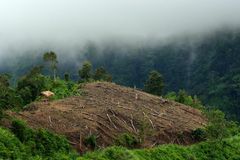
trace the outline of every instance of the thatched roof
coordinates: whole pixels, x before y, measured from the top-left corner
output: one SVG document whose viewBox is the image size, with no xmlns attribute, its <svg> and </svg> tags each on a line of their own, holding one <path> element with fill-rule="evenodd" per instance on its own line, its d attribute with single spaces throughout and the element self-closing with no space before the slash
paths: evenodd
<svg viewBox="0 0 240 160">
<path fill-rule="evenodd" d="M 41 95 L 45 96 L 46 97 L 50 97 L 54 96 L 54 93 L 50 91 L 44 91 L 40 93 L 42 94 Z"/>
</svg>

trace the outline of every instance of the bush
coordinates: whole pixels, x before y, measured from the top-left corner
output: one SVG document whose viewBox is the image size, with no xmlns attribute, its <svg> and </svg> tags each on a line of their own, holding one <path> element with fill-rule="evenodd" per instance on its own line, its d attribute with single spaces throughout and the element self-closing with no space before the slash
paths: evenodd
<svg viewBox="0 0 240 160">
<path fill-rule="evenodd" d="M 35 149 L 35 154 L 48 156 L 54 154 L 55 152 L 68 153 L 70 152 L 70 146 L 68 142 L 65 138 L 65 137 L 57 135 L 43 129 L 40 129 L 35 132 L 34 140 L 36 148 Z"/>
<path fill-rule="evenodd" d="M 129 148 L 134 148 L 138 146 L 139 144 L 139 140 L 133 135 L 128 133 L 124 133 L 120 135 L 119 135 L 117 139 L 115 140 L 115 144 L 119 146 L 121 146 Z"/>
<path fill-rule="evenodd" d="M 240 152 L 239 147 L 240 149 L 240 136 L 234 136 L 234 137 L 226 139 L 222 141 L 201 142 L 201 143 L 189 146 L 183 146 L 170 144 L 166 145 L 162 145 L 154 148 L 149 149 L 145 149 L 129 150 L 125 148 L 119 147 L 112 147 L 99 151 L 88 153 L 79 159 L 82 160 L 137 160 L 227 160 L 227 159 L 231 160 L 235 160 L 239 159 Z"/>
<path fill-rule="evenodd" d="M 94 135 L 92 134 L 90 135 L 84 139 L 84 144 L 87 146 L 93 148 L 91 149 L 95 149 L 97 146 L 97 137 Z"/>
<path fill-rule="evenodd" d="M 55 79 L 57 80 L 53 81 L 51 87 L 48 89 L 51 90 L 55 95 L 54 94 L 53 99 L 60 99 L 65 98 L 70 96 L 79 95 L 80 95 L 80 93 L 78 85 L 73 82 L 69 81 L 59 80 L 61 79 Z"/>
<path fill-rule="evenodd" d="M 11 133 L 7 130 L 2 128 L 0 128 L 0 159 L 27 159 L 27 156 L 25 146 Z"/>
<path fill-rule="evenodd" d="M 0 83 L 0 109 L 5 109 L 20 108 L 22 106 L 23 102 L 23 101 L 19 95 L 17 94 L 15 90 L 10 87 L 6 86 L 5 86 Z"/>
<path fill-rule="evenodd" d="M 179 90 L 179 92 L 178 93 L 174 92 L 168 92 L 165 96 L 165 98 L 187 105 L 197 109 L 204 110 L 204 107 L 201 102 L 197 97 L 196 95 L 194 96 L 188 95 L 188 93 L 184 90 Z"/>
<path fill-rule="evenodd" d="M 148 78 L 145 83 L 144 86 L 144 91 L 154 95 L 158 95 L 158 96 L 162 95 L 163 90 L 164 86 L 163 79 L 162 75 L 157 71 L 154 70 L 149 73 Z"/>
<path fill-rule="evenodd" d="M 32 129 L 31 129 L 27 127 L 25 122 L 23 121 L 17 120 L 13 120 L 12 123 L 12 131 L 20 141 L 24 143 L 28 141 L 31 141 L 33 137 L 34 134 Z"/>
<path fill-rule="evenodd" d="M 237 124 L 237 123 L 232 121 L 228 121 L 225 119 L 225 115 L 222 111 L 218 110 L 212 110 L 205 113 L 208 119 L 208 123 L 209 122 L 206 128 L 207 136 L 208 139 L 211 140 L 221 140 L 228 137 L 233 136 L 239 133 L 240 129 L 240 128 Z"/>
<path fill-rule="evenodd" d="M 193 131 L 192 132 L 191 134 L 194 139 L 194 140 L 199 141 L 201 141 L 206 140 L 207 136 L 207 134 L 205 130 L 201 128 L 199 128 Z"/>
<path fill-rule="evenodd" d="M 65 138 L 65 137 L 54 134 L 44 129 L 34 130 L 28 127 L 27 126 L 25 122 L 18 120 L 14 120 L 12 123 L 12 131 L 19 140 L 25 145 L 26 145 L 26 149 L 33 155 L 50 156 L 57 152 L 66 153 L 64 154 L 70 153 L 71 149 L 71 148 L 68 142 Z"/>
</svg>

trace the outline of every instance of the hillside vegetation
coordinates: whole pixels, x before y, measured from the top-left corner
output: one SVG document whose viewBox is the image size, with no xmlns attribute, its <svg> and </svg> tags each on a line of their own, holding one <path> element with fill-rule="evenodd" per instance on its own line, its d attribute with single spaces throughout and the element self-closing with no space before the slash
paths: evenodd
<svg viewBox="0 0 240 160">
<path fill-rule="evenodd" d="M 185 147 L 176 145 L 164 145 L 151 149 L 133 150 L 129 150 L 125 148 L 119 147 L 114 147 L 108 148 L 102 151 L 98 151 L 84 155 L 80 160 L 93 160 L 91 159 L 100 160 L 111 160 L 115 159 L 122 160 L 160 160 L 158 159 L 165 160 L 221 160 L 236 160 L 240 159 L 240 149 L 239 151 L 240 143 L 240 136 L 236 136 L 231 138 L 220 141 L 204 142 L 190 146 Z"/>
<path fill-rule="evenodd" d="M 0 159 L 21 159 L 30 160 L 34 159 L 39 160 L 43 159 L 60 160 L 72 159 L 83 160 L 111 160 L 115 159 L 122 160 L 159 160 L 157 159 L 166 160 L 206 160 L 210 159 L 215 160 L 238 160 L 240 157 L 240 136 L 236 136 L 220 141 L 219 140 L 204 142 L 197 144 L 189 146 L 182 146 L 170 144 L 171 145 L 163 145 L 150 149 L 144 149 L 130 150 L 126 148 L 122 147 L 111 147 L 106 149 L 88 153 L 81 157 L 69 149 L 64 141 L 64 138 L 59 139 L 53 135 L 47 132 L 42 130 L 37 132 L 39 140 L 37 141 L 31 141 L 34 139 L 30 139 L 23 141 L 18 140 L 21 134 L 15 135 L 6 129 L 0 128 Z M 21 130 L 24 134 L 29 133 L 29 129 L 25 130 Z M 22 125 L 17 122 L 18 127 Z"/>
</svg>

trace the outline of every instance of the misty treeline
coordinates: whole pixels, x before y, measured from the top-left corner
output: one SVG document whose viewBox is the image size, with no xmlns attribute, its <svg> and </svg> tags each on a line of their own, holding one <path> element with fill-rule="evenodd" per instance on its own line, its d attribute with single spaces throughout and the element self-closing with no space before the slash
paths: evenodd
<svg viewBox="0 0 240 160">
<path fill-rule="evenodd" d="M 1 112 L 6 109 L 21 109 L 28 104 L 35 101 L 43 98 L 42 91 L 51 91 L 55 94 L 50 99 L 60 99 L 75 95 L 80 95 L 81 90 L 80 89 L 80 84 L 88 82 L 99 81 L 103 81 L 112 82 L 112 77 L 103 67 L 99 67 L 93 72 L 92 65 L 89 61 L 85 61 L 82 66 L 79 70 L 79 78 L 78 82 L 72 81 L 69 73 L 65 73 L 62 80 L 56 73 L 58 69 L 58 57 L 56 53 L 52 51 L 43 53 L 43 59 L 45 63 L 44 65 L 36 66 L 32 68 L 24 75 L 18 78 L 17 83 L 16 81 L 16 86 L 10 85 L 11 76 L 7 73 L 3 74 L 0 74 L 0 110 Z M 49 74 L 44 75 L 43 71 L 44 67 L 50 70 Z"/>
<path fill-rule="evenodd" d="M 152 70 L 157 70 L 162 74 L 165 82 L 164 93 L 171 91 L 178 91 L 183 88 L 192 95 L 196 95 L 208 106 L 216 107 L 226 112 L 228 117 L 239 119 L 240 115 L 240 99 L 239 101 L 240 92 L 240 30 L 221 30 L 198 39 L 191 37 L 178 38 L 158 45 L 149 45 L 145 44 L 141 45 L 126 45 L 120 42 L 105 43 L 103 46 L 92 42 L 86 44 L 84 48 L 77 53 L 73 55 L 66 53 L 59 56 L 58 75 L 63 76 L 65 72 L 69 73 L 72 80 L 77 81 L 79 77 L 78 70 L 82 63 L 87 60 L 91 62 L 93 69 L 104 67 L 112 76 L 112 80 L 116 83 L 133 87 L 143 88 L 145 82 L 148 74 Z M 12 74 L 13 79 L 26 73 L 33 66 L 44 63 L 42 59 L 42 55 L 35 55 L 33 58 L 27 54 L 14 61 L 8 60 L 11 65 L 9 67 L 1 65 L 0 72 L 7 72 Z M 48 74 L 50 70 L 44 69 L 44 73 Z"/>
</svg>

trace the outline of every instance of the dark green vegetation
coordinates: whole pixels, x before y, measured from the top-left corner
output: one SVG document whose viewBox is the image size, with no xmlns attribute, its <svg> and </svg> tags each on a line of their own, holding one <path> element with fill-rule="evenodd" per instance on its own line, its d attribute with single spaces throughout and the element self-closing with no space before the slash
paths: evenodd
<svg viewBox="0 0 240 160">
<path fill-rule="evenodd" d="M 33 159 L 57 159 L 55 160 L 62 159 L 76 159 L 77 155 L 71 148 L 68 142 L 64 137 L 56 135 L 43 129 L 35 130 L 28 128 L 24 122 L 17 120 L 12 121 L 12 127 L 10 132 L 8 129 L 0 128 L 0 159 L 24 159 L 28 160 Z"/>
<path fill-rule="evenodd" d="M 2 74 L 4 75 L 0 75 L 0 92 L 1 90 L 0 95 L 0 110 L 7 109 L 9 108 L 21 106 L 22 102 L 22 100 L 20 96 L 16 93 L 14 88 L 12 88 L 9 84 L 9 80 L 10 76 L 6 74 Z"/>
<path fill-rule="evenodd" d="M 115 143 L 117 146 L 121 146 L 129 148 L 136 148 L 139 144 L 140 142 L 136 136 L 129 134 L 126 133 L 122 134 L 117 138 Z"/>
<path fill-rule="evenodd" d="M 162 76 L 159 72 L 155 71 L 151 71 L 149 74 L 148 78 L 145 83 L 144 86 L 144 91 L 152 94 L 160 96 L 161 95 L 162 95 L 164 84 L 163 85 L 163 80 Z"/>
<path fill-rule="evenodd" d="M 40 98 L 41 92 L 43 91 L 50 90 L 54 92 L 56 94 L 51 98 L 56 99 L 58 99 L 67 97 L 68 96 L 81 94 L 79 90 L 78 85 L 71 81 L 65 81 L 57 78 L 53 80 L 49 77 L 41 74 L 41 67 L 34 67 L 31 71 L 19 79 L 16 88 L 14 88 L 8 85 L 8 83 L 4 83 L 10 81 L 9 76 L 4 75 L 0 75 L 0 80 L 1 78 L 4 82 L 0 82 L 1 93 L 0 94 L 0 105 L 1 109 L 19 108 L 19 109 L 23 107 L 23 106 Z"/>
<path fill-rule="evenodd" d="M 0 74 L 0 90 L 1 88 L 0 97 L 0 110 L 5 109 L 20 109 L 26 105 L 36 100 L 41 99 L 41 92 L 46 91 L 52 91 L 55 95 L 50 99 L 60 99 L 76 95 L 80 95 L 81 93 L 80 89 L 79 84 L 75 82 L 70 79 L 70 74 L 66 72 L 63 76 L 64 80 L 56 75 L 57 67 L 57 55 L 52 51 L 50 52 L 46 52 L 43 57 L 44 61 L 50 62 L 50 67 L 52 71 L 52 77 L 43 74 L 44 66 L 36 66 L 32 68 L 24 75 L 19 78 L 16 83 L 16 87 L 10 86 L 11 77 L 7 74 Z M 111 81 L 112 79 L 111 75 L 102 67 L 96 69 L 93 74 L 92 68 L 92 64 L 86 60 L 82 66 L 79 71 L 79 82 L 81 83 L 95 81 Z"/>
<path fill-rule="evenodd" d="M 50 52 L 46 52 L 43 56 L 44 61 L 49 62 L 50 62 L 50 68 L 51 68 L 54 80 L 56 80 L 56 73 L 58 60 L 57 62 L 57 56 L 55 52 L 51 51 Z"/>
<path fill-rule="evenodd" d="M 194 108 L 200 109 L 205 115 L 208 120 L 208 125 L 204 128 L 200 128 L 192 132 L 192 136 L 197 140 L 220 140 L 220 141 L 224 138 L 234 136 L 240 133 L 240 129 L 238 123 L 239 122 L 230 121 L 226 119 L 225 115 L 222 111 L 218 110 L 210 110 L 202 105 L 199 99 L 195 96 L 193 97 L 187 94 L 185 90 L 180 90 L 177 94 L 174 92 L 170 92 L 164 97 L 175 101 L 181 103 L 188 105 Z"/>
<path fill-rule="evenodd" d="M 195 108 L 202 110 L 204 110 L 204 108 L 201 101 L 198 99 L 196 95 L 194 96 L 188 95 L 186 91 L 184 90 L 179 90 L 177 93 L 172 91 L 173 92 L 168 92 L 164 97 L 171 100 L 187 105 L 192 107 Z"/>
<path fill-rule="evenodd" d="M 87 61 L 85 61 L 82 66 L 79 71 L 80 81 L 81 82 L 99 81 L 106 81 L 111 82 L 112 80 L 112 76 L 108 73 L 107 72 L 103 67 L 97 68 L 95 71 L 95 73 L 92 73 L 92 66 L 91 62 Z"/>
<path fill-rule="evenodd" d="M 222 141 L 214 141 L 204 142 L 190 146 L 186 147 L 175 145 L 165 145 L 161 146 L 151 149 L 133 150 L 129 150 L 125 148 L 119 147 L 111 147 L 106 149 L 102 151 L 98 151 L 84 155 L 80 160 L 114 160 L 112 159 L 121 160 L 160 160 L 158 159 L 165 160 L 221 160 L 236 160 L 240 159 L 240 149 L 239 151 L 240 143 L 240 136 L 234 136 L 234 137 L 226 139 Z"/>
</svg>

